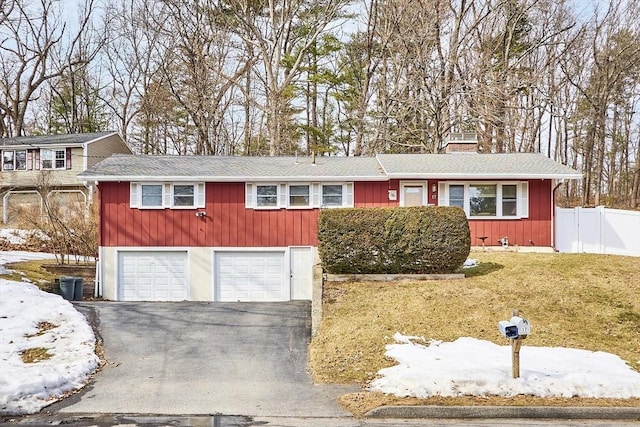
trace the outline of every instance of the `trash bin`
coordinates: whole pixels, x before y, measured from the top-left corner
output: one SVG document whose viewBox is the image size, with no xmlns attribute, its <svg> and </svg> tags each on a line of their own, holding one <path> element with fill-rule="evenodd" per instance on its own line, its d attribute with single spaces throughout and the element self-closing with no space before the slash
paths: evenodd
<svg viewBox="0 0 640 427">
<path fill-rule="evenodd" d="M 82 300 L 83 296 L 83 279 L 79 277 L 75 277 L 74 280 L 74 286 L 73 299 L 74 301 L 78 301 Z"/>
<path fill-rule="evenodd" d="M 75 279 L 76 278 L 64 276 L 60 277 L 59 282 L 60 291 L 63 298 L 70 301 L 74 299 Z"/>
</svg>

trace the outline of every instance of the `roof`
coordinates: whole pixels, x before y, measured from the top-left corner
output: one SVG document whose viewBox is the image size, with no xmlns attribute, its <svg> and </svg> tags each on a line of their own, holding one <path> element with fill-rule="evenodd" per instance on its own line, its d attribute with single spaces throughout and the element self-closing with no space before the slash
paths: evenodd
<svg viewBox="0 0 640 427">
<path fill-rule="evenodd" d="M 372 157 L 315 157 L 315 161 L 310 157 L 206 156 L 191 155 L 187 156 L 165 155 L 131 155 L 115 154 L 79 175 L 81 179 L 101 181 L 132 180 L 151 181 L 165 180 L 180 181 L 218 181 L 235 182 L 249 180 L 256 181 L 291 181 L 296 180 L 305 181 L 314 180 L 318 181 L 371 180 L 388 180 L 377 160 Z"/>
<path fill-rule="evenodd" d="M 407 179 L 411 178 L 432 179 L 528 179 L 534 178 L 549 179 L 581 179 L 581 173 L 567 166 L 548 158 L 542 154 L 536 153 L 482 154 L 469 153 L 459 154 L 381 154 L 377 156 L 387 175 L 391 178 Z"/>
<path fill-rule="evenodd" d="M 10 147 L 14 147 L 18 148 L 23 147 L 32 147 L 37 148 L 45 146 L 80 146 L 84 144 L 93 142 L 100 139 L 110 136 L 117 133 L 113 131 L 107 132 L 89 133 L 69 134 L 34 136 L 25 136 L 4 138 L 0 138 L 0 147 L 6 148 Z"/>
<path fill-rule="evenodd" d="M 519 153 L 515 154 L 384 154 L 373 157 L 315 157 L 315 161 L 309 157 L 259 157 L 185 156 L 131 155 L 115 154 L 79 175 L 81 179 L 93 181 L 215 181 L 237 182 L 242 181 L 342 181 L 347 180 L 384 181 L 391 179 L 579 179 L 582 175 L 578 171 L 547 158 L 541 154 Z"/>
</svg>

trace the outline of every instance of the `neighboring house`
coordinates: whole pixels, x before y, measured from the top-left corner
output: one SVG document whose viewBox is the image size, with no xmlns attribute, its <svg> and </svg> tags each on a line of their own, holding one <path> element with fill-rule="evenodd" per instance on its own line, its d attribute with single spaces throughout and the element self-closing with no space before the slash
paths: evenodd
<svg viewBox="0 0 640 427">
<path fill-rule="evenodd" d="M 12 208 L 29 206 L 37 212 L 42 209 L 42 197 L 57 198 L 57 202 L 64 206 L 76 203 L 85 207 L 92 197 L 93 183 L 86 183 L 78 179 L 77 175 L 115 153 L 130 154 L 132 152 L 116 132 L 103 132 L 100 133 L 0 138 L 0 146 L 2 162 L 0 180 L 0 195 L 2 202 L 2 219 L 5 224 L 12 220 Z"/>
<path fill-rule="evenodd" d="M 311 299 L 313 265 L 316 259 L 317 221 L 320 208 L 410 206 L 427 204 L 459 206 L 468 214 L 473 242 L 480 244 L 479 237 L 486 237 L 486 245 L 499 245 L 499 239 L 507 238 L 512 245 L 549 247 L 553 246 L 553 192 L 560 180 L 581 178 L 578 172 L 538 154 L 387 154 L 374 157 L 224 157 L 202 156 L 112 156 L 81 175 L 81 179 L 98 183 L 100 192 L 99 294 L 111 300 L 283 301 L 294 299 Z"/>
</svg>

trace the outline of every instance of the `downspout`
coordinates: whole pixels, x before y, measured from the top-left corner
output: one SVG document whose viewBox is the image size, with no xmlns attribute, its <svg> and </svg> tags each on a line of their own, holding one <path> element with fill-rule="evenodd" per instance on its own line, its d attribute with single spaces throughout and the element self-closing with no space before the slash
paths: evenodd
<svg viewBox="0 0 640 427">
<path fill-rule="evenodd" d="M 556 243 L 555 218 L 556 214 L 556 192 L 559 187 L 564 183 L 564 180 L 560 180 L 554 187 L 552 190 L 551 223 L 551 243 L 553 250 L 557 252 Z"/>
</svg>

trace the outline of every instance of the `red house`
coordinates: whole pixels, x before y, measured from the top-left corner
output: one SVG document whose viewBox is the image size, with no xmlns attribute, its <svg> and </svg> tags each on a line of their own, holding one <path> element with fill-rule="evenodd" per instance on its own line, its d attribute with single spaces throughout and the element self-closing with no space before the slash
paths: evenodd
<svg viewBox="0 0 640 427">
<path fill-rule="evenodd" d="M 311 299 L 313 266 L 316 262 L 318 211 L 339 207 L 364 207 L 434 205 L 460 206 L 468 215 L 473 242 L 480 244 L 483 236 L 486 245 L 500 245 L 506 238 L 511 245 L 553 247 L 554 190 L 561 180 L 582 178 L 578 172 L 538 154 L 386 154 L 373 157 L 246 157 L 114 155 L 79 176 L 82 180 L 98 183 L 100 198 L 100 241 L 98 275 L 98 290 L 105 299 L 129 301 L 141 300 L 166 301 L 189 300 L 216 301 L 285 301 L 293 299 Z"/>
</svg>

